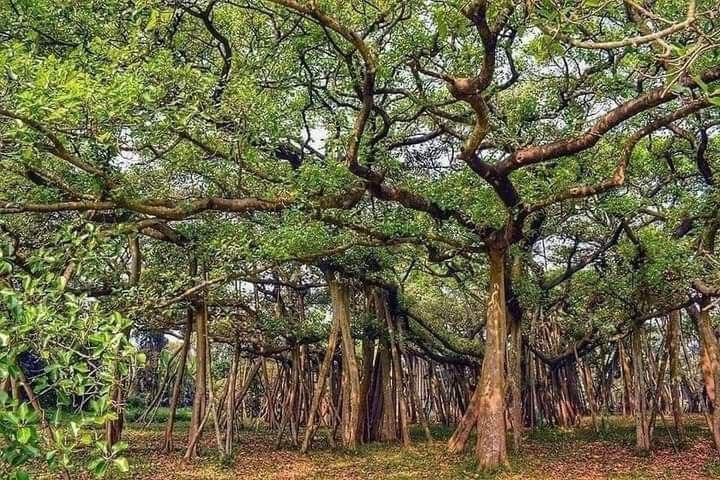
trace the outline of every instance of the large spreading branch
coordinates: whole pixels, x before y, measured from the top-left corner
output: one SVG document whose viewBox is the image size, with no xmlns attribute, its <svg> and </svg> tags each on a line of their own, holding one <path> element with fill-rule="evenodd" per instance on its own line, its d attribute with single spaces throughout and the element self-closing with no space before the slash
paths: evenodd
<svg viewBox="0 0 720 480">
<path fill-rule="evenodd" d="M 222 68 L 220 73 L 218 82 L 212 95 L 213 102 L 218 103 L 221 99 L 223 94 L 226 89 L 229 82 L 232 68 L 233 51 L 227 37 L 219 31 L 213 20 L 213 11 L 219 0 L 211 0 L 204 9 L 196 9 L 191 6 L 185 5 L 181 0 L 178 4 L 181 9 L 201 21 L 206 29 L 215 40 L 217 44 L 218 51 L 222 59 Z"/>
<path fill-rule="evenodd" d="M 676 99 L 680 94 L 664 87 L 659 87 L 625 102 L 601 116 L 588 131 L 578 136 L 553 142 L 548 144 L 528 147 L 520 149 L 498 164 L 498 168 L 501 172 L 508 173 L 526 166 L 576 154 L 591 148 L 596 145 L 605 134 L 635 116 Z M 700 78 L 705 83 L 713 82 L 720 79 L 720 66 L 716 66 L 703 72 Z M 692 88 L 699 87 L 695 80 L 683 78 L 681 82 L 682 86 Z"/>
<path fill-rule="evenodd" d="M 688 5 L 687 13 L 684 20 L 674 23 L 663 29 L 637 36 L 611 41 L 601 41 L 599 42 L 578 40 L 562 33 L 559 28 L 554 30 L 551 29 L 542 23 L 538 23 L 538 27 L 547 35 L 577 48 L 588 49 L 600 49 L 604 50 L 617 49 L 627 47 L 635 47 L 652 42 L 656 42 L 685 30 L 692 26 L 697 21 L 696 12 L 696 4 L 695 0 L 691 0 Z M 630 8 L 641 9 L 641 11 L 646 12 L 648 11 L 633 2 Z"/>
<path fill-rule="evenodd" d="M 17 120 L 28 126 L 32 129 L 46 137 L 52 143 L 45 149 L 50 153 L 77 168 L 100 179 L 107 180 L 106 172 L 99 168 L 81 159 L 67 149 L 64 143 L 56 133 L 49 127 L 36 120 L 21 114 L 0 107 L 0 116 Z"/>
<path fill-rule="evenodd" d="M 711 105 L 707 98 L 701 98 L 687 104 L 669 114 L 655 120 L 631 135 L 625 143 L 619 161 L 610 177 L 598 183 L 591 185 L 573 187 L 552 196 L 527 207 L 529 213 L 567 200 L 584 198 L 602 193 L 622 185 L 625 180 L 626 174 L 634 149 L 643 138 L 660 129 L 669 126 L 674 122 Z"/>
<path fill-rule="evenodd" d="M 98 211 L 122 209 L 148 215 L 167 220 L 183 220 L 202 212 L 207 211 L 246 213 L 257 211 L 278 211 L 285 208 L 287 201 L 280 199 L 271 200 L 258 198 L 233 198 L 205 197 L 186 201 L 156 200 L 118 200 L 76 201 L 45 203 L 16 203 L 12 202 L 0 204 L 0 214 L 12 214 L 29 212 L 48 213 L 66 211 Z"/>
<path fill-rule="evenodd" d="M 293 0 L 271 0 L 272 2 L 290 9 L 314 20 L 322 26 L 334 31 L 354 46 L 361 56 L 364 66 L 364 80 L 359 92 L 360 110 L 356 113 L 354 123 L 347 142 L 345 154 L 345 162 L 351 172 L 365 181 L 366 190 L 376 198 L 387 201 L 394 201 L 408 208 L 424 212 L 439 220 L 453 219 L 468 229 L 478 234 L 482 239 L 492 234 L 493 230 L 487 226 L 479 225 L 470 219 L 470 217 L 459 210 L 444 208 L 437 203 L 417 193 L 401 187 L 388 185 L 384 180 L 384 175 L 359 162 L 360 145 L 370 116 L 375 108 L 375 77 L 377 66 L 377 58 L 362 35 L 345 26 L 337 19 L 320 10 L 313 2 L 303 4 Z"/>
</svg>

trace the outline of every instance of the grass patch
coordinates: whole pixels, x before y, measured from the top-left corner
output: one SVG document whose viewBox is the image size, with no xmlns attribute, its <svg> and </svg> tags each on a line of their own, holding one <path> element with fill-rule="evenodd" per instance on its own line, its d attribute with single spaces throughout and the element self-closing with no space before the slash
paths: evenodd
<svg viewBox="0 0 720 480">
<path fill-rule="evenodd" d="M 712 459 L 705 463 L 704 467 L 704 471 L 708 476 L 712 478 L 716 478 L 720 479 L 720 460 Z"/>
<path fill-rule="evenodd" d="M 168 456 L 159 451 L 165 424 L 158 421 L 146 427 L 129 421 L 124 437 L 130 446 L 127 456 L 132 470 L 124 475 L 113 474 L 112 479 L 165 480 L 309 479 L 476 480 L 569 480 L 577 478 L 613 480 L 720 479 L 720 461 L 715 460 L 709 433 L 701 417 L 689 417 L 686 426 L 690 451 L 676 453 L 668 441 L 668 433 L 659 424 L 656 433 L 656 446 L 651 457 L 641 457 L 634 451 L 634 427 L 630 418 L 611 418 L 605 431 L 595 432 L 587 421 L 579 428 L 563 429 L 544 428 L 527 432 L 521 452 L 510 452 L 509 466 L 492 472 L 480 472 L 473 456 L 475 438 L 470 438 L 466 455 L 449 455 L 445 444 L 452 432 L 450 427 L 432 426 L 433 442 L 426 442 L 423 429 L 415 425 L 412 430 L 413 445 L 408 449 L 396 444 L 377 443 L 362 445 L 353 451 L 329 447 L 325 431 L 319 431 L 311 451 L 306 456 L 286 443 L 279 449 L 275 448 L 276 433 L 263 428 L 243 430 L 237 438 L 232 458 L 222 458 L 218 452 L 212 428 L 207 428 L 201 443 L 201 458 L 188 462 L 182 458 L 187 438 L 188 423 L 186 414 L 182 414 L 175 435 L 176 450 Z M 90 479 L 81 465 L 71 473 L 73 479 Z M 31 478 L 46 479 L 53 478 L 39 466 Z"/>
<path fill-rule="evenodd" d="M 159 407 L 152 418 L 152 423 L 162 423 L 166 422 L 169 416 L 170 410 L 168 407 Z M 128 407 L 125 412 L 125 417 L 128 422 L 137 422 L 144 410 L 143 408 L 133 407 Z M 176 421 L 183 421 L 190 422 L 192 411 L 192 407 L 181 407 L 176 410 Z"/>
</svg>

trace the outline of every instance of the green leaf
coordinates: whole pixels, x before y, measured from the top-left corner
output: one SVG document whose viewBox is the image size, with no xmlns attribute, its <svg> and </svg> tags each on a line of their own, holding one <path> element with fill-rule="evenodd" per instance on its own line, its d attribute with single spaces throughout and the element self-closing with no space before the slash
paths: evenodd
<svg viewBox="0 0 720 480">
<path fill-rule="evenodd" d="M 127 450 L 128 446 L 129 445 L 125 442 L 118 442 L 112 446 L 112 454 L 116 454 L 125 450 Z"/>
<path fill-rule="evenodd" d="M 157 9 L 153 9 L 149 17 L 148 22 L 145 28 L 146 31 L 150 31 L 156 28 L 158 24 L 161 17 L 160 18 L 160 13 Z"/>
<path fill-rule="evenodd" d="M 699 75 L 694 75 L 692 78 L 702 90 L 706 93 L 708 92 L 708 86 L 702 79 Z"/>
<path fill-rule="evenodd" d="M 441 39 L 446 39 L 448 34 L 448 24 L 441 17 L 438 21 L 437 29 L 438 37 Z"/>
<path fill-rule="evenodd" d="M 114 460 L 114 462 L 119 471 L 124 473 L 129 471 L 129 465 L 128 460 L 124 457 L 119 457 Z"/>
<path fill-rule="evenodd" d="M 28 427 L 21 427 L 16 434 L 16 438 L 18 442 L 24 445 L 29 442 L 33 435 L 33 430 Z"/>
<path fill-rule="evenodd" d="M 29 418 L 30 414 L 29 408 L 27 404 L 28 403 L 22 402 L 24 403 L 21 403 L 18 409 L 17 415 L 20 420 L 25 420 Z"/>
<path fill-rule="evenodd" d="M 30 478 L 28 473 L 24 471 L 18 471 L 16 472 L 15 473 L 15 480 L 29 480 Z"/>
<path fill-rule="evenodd" d="M 102 458 L 93 460 L 89 465 L 89 470 L 97 477 L 102 477 L 106 472 L 108 468 L 108 463 Z"/>
<path fill-rule="evenodd" d="M 140 365 L 144 365 L 146 362 L 146 354 L 143 352 L 137 352 L 135 356 L 136 362 Z"/>
</svg>

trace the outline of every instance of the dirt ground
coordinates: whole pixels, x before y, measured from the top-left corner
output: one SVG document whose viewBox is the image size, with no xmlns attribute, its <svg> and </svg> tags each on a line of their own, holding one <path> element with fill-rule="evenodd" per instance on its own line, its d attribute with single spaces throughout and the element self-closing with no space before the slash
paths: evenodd
<svg viewBox="0 0 720 480">
<path fill-rule="evenodd" d="M 660 420 L 655 436 L 655 447 L 649 455 L 639 455 L 633 450 L 634 434 L 632 420 L 628 418 L 609 419 L 607 428 L 598 433 L 588 426 L 565 430 L 543 429 L 527 434 L 521 452 L 511 454 L 511 464 L 506 470 L 481 475 L 474 467 L 471 454 L 464 456 L 447 455 L 444 441 L 452 431 L 442 428 L 434 428 L 435 442 L 428 445 L 418 431 L 413 446 L 407 450 L 395 445 L 372 444 L 364 446 L 354 452 L 331 449 L 321 443 L 307 456 L 288 445 L 276 450 L 274 434 L 262 431 L 244 431 L 236 442 L 234 460 L 225 464 L 215 455 L 214 437 L 209 431 L 204 440 L 203 458 L 190 462 L 184 460 L 180 449 L 184 443 L 184 425 L 180 426 L 177 437 L 178 450 L 173 455 L 163 455 L 159 450 L 163 425 L 154 425 L 146 429 L 133 425 L 126 431 L 125 439 L 130 446 L 126 455 L 131 464 L 131 471 L 119 478 L 173 480 L 205 479 L 209 480 L 268 479 L 289 480 L 312 479 L 453 479 L 544 480 L 603 479 L 624 480 L 667 479 L 680 480 L 720 478 L 720 457 L 713 451 L 709 434 L 702 417 L 687 417 L 687 439 L 682 445 L 668 431 Z M 33 478 L 53 478 L 36 472 Z M 91 478 L 81 473 L 72 478 Z"/>
</svg>

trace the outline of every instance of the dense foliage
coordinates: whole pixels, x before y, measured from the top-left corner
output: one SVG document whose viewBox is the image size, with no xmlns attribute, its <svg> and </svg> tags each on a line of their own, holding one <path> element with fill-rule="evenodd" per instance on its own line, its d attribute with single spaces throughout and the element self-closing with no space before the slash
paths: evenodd
<svg viewBox="0 0 720 480">
<path fill-rule="evenodd" d="M 333 424 L 347 446 L 374 439 L 407 441 L 404 417 L 453 420 L 460 424 L 449 448 L 462 450 L 472 427 L 478 425 L 476 455 L 481 469 L 506 464 L 506 408 L 519 449 L 523 426 L 565 423 L 572 415 L 638 411 L 638 447 L 648 449 L 657 409 L 681 403 L 686 411 L 707 408 L 720 446 L 720 410 L 712 407 L 720 382 L 720 348 L 713 330 L 720 283 L 715 239 L 720 223 L 716 170 L 720 167 L 720 9 L 715 0 L 600 1 L 592 0 L 350 0 L 124 0 L 96 1 L 0 0 L 0 348 L 0 425 L 3 474 L 24 478 L 23 464 L 40 457 L 60 472 L 75 468 L 80 451 L 94 450 L 89 467 L 96 475 L 128 467 L 120 440 L 125 407 L 136 400 L 146 407 L 142 421 L 164 404 L 172 406 L 164 448 L 171 452 L 175 408 L 180 403 L 194 403 L 186 456 L 194 456 L 201 431 L 213 425 L 221 453 L 231 455 L 234 417 L 251 412 L 300 444 L 299 423 L 308 431 L 302 450 L 307 450 L 324 401 L 341 402 Z M 673 332 L 682 332 L 689 386 L 681 391 Z M 447 383 L 449 400 L 432 400 L 437 384 Z M 295 412 L 275 423 L 272 409 Z M 434 381 L 421 363 L 444 373 Z M 658 402 L 667 375 L 667 403 Z"/>
</svg>

